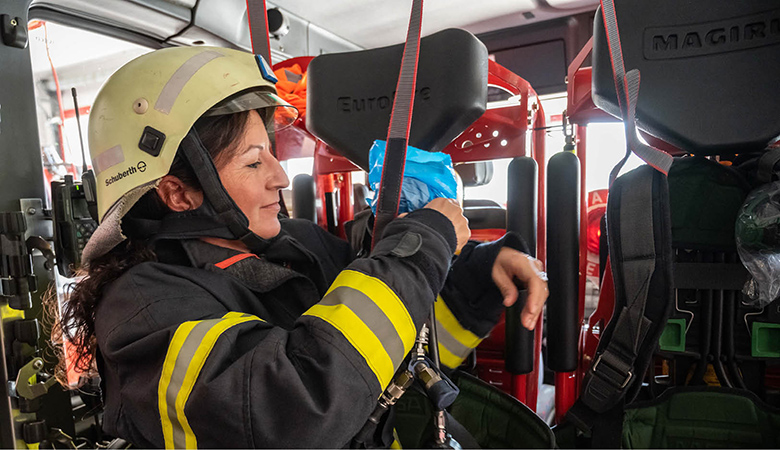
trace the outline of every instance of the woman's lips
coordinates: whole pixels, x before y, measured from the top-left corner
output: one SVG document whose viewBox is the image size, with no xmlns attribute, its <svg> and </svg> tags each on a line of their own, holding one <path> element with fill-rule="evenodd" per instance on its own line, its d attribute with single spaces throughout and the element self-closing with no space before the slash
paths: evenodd
<svg viewBox="0 0 780 450">
<path fill-rule="evenodd" d="M 266 210 L 271 210 L 280 211 L 281 208 L 279 203 L 277 202 L 264 206 L 260 208 Z"/>
</svg>

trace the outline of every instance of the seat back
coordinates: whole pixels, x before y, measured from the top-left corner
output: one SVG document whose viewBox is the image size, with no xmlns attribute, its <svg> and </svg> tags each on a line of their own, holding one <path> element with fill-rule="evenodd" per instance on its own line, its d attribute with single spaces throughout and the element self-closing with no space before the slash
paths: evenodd
<svg viewBox="0 0 780 450">
<path fill-rule="evenodd" d="M 754 0 L 747 2 L 736 2 L 732 0 L 702 0 L 681 2 L 677 0 L 637 1 L 615 0 L 615 7 L 626 70 L 639 69 L 641 78 L 637 108 L 637 120 L 640 128 L 687 152 L 705 155 L 761 150 L 780 135 L 780 86 L 777 76 L 780 71 L 780 4 L 775 0 Z M 593 99 L 596 106 L 620 118 L 603 18 L 597 12 L 594 25 L 593 74 Z"/>
<path fill-rule="evenodd" d="M 475 199 L 469 199 L 463 198 L 463 205 L 464 215 L 469 221 L 469 226 L 471 230 L 499 229 L 506 230 L 506 210 L 496 202 L 491 200 Z M 461 177 L 463 187 L 472 187 L 483 186 L 487 184 L 492 180 L 493 174 L 493 166 L 492 161 L 482 161 L 480 162 L 458 164 L 454 167 L 456 172 Z"/>
<path fill-rule="evenodd" d="M 368 170 L 368 154 L 374 140 L 386 139 L 403 49 L 403 44 L 371 50 L 322 55 L 312 60 L 308 68 L 307 127 L 312 133 L 363 169 Z M 487 49 L 472 33 L 458 29 L 449 29 L 421 38 L 415 99 L 409 142 L 411 146 L 431 151 L 440 151 L 485 112 L 487 101 Z"/>
</svg>

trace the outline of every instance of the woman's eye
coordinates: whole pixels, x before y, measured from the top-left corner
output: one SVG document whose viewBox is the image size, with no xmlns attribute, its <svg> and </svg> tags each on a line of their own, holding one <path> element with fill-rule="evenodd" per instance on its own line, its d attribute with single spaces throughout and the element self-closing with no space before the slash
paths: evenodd
<svg viewBox="0 0 780 450">
<path fill-rule="evenodd" d="M 247 165 L 247 167 L 255 169 L 259 167 L 261 164 L 262 163 L 258 161 L 251 164 Z"/>
</svg>

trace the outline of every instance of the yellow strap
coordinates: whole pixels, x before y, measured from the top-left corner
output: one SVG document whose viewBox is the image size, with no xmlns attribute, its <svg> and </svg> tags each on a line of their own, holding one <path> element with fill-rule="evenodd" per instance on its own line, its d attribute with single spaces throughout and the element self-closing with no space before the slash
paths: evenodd
<svg viewBox="0 0 780 450">
<path fill-rule="evenodd" d="M 317 317 L 327 322 L 340 331 L 355 349 L 361 354 L 376 377 L 382 389 L 388 385 L 397 368 L 414 343 L 416 336 L 416 328 L 404 304 L 391 288 L 380 280 L 357 271 L 345 270 L 340 273 L 321 302 L 309 309 L 304 315 Z"/>
<path fill-rule="evenodd" d="M 450 310 L 441 296 L 439 296 L 435 304 L 435 312 L 436 316 L 439 353 L 441 363 L 451 368 L 456 368 L 464 361 L 472 349 L 476 348 L 484 338 L 479 337 L 467 329 L 463 328 Z"/>
<path fill-rule="evenodd" d="M 214 319 L 199 321 L 189 321 L 181 324 L 175 332 L 166 355 L 158 388 L 158 405 L 166 448 L 197 448 L 197 439 L 187 420 L 184 409 L 191 391 L 210 352 L 221 335 L 232 327 L 250 321 L 262 321 L 259 317 L 237 312 L 229 312 L 220 319 Z"/>
</svg>

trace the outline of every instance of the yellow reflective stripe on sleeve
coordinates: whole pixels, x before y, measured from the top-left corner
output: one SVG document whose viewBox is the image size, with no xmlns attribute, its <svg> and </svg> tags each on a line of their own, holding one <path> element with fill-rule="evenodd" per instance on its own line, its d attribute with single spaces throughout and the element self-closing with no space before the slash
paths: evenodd
<svg viewBox="0 0 780 450">
<path fill-rule="evenodd" d="M 173 420 L 176 420 L 177 430 L 177 435 L 181 428 L 177 421 L 170 413 L 167 397 L 167 392 L 171 389 L 177 389 L 171 385 L 171 380 L 176 364 L 178 353 L 191 331 L 199 322 L 185 322 L 178 327 L 171 341 L 164 363 L 160 381 L 158 385 L 158 405 L 166 448 L 175 448 L 174 443 L 174 427 Z"/>
<path fill-rule="evenodd" d="M 187 420 L 184 410 L 189 396 L 210 352 L 221 334 L 236 325 L 250 321 L 262 321 L 259 317 L 237 312 L 229 312 L 219 319 L 186 322 L 180 325 L 174 334 L 167 352 L 158 388 L 158 404 L 166 448 L 197 448 L 197 440 Z"/>
<path fill-rule="evenodd" d="M 309 309 L 305 314 L 321 318 L 332 325 L 345 336 L 350 343 L 363 357 L 378 380 L 382 388 L 388 385 L 395 371 L 392 360 L 384 349 L 381 342 L 369 328 L 345 305 L 324 306 L 318 304 Z"/>
<path fill-rule="evenodd" d="M 410 350 L 416 338 L 417 332 L 413 321 L 401 299 L 396 295 L 394 291 L 378 278 L 372 277 L 356 271 L 344 270 L 336 279 L 326 295 L 341 286 L 351 287 L 369 296 L 382 310 L 396 327 L 402 340 L 407 343 L 406 350 Z"/>
<path fill-rule="evenodd" d="M 322 319 L 339 330 L 356 350 L 361 354 L 376 377 L 382 388 L 387 386 L 396 370 L 414 343 L 416 336 L 416 329 L 411 317 L 401 299 L 381 280 L 356 271 L 347 270 L 341 272 L 320 303 L 312 307 L 304 314 Z"/>
<path fill-rule="evenodd" d="M 391 449 L 401 449 L 403 448 L 400 442 L 397 431 L 394 427 L 393 432 L 393 436 L 394 440 L 390 446 Z"/>
<path fill-rule="evenodd" d="M 440 340 L 439 345 L 439 356 L 441 364 L 445 366 L 453 369 L 458 367 L 462 364 L 465 359 L 465 357 L 462 358 L 454 354 L 447 349 Z M 439 330 L 439 335 L 441 335 L 441 331 Z"/>
<path fill-rule="evenodd" d="M 437 332 L 437 336 L 439 341 L 439 350 L 441 363 L 451 368 L 455 368 L 459 366 L 472 350 L 480 344 L 483 339 L 461 326 L 461 325 L 447 306 L 444 300 L 439 296 L 436 301 L 435 308 Z"/>
</svg>

